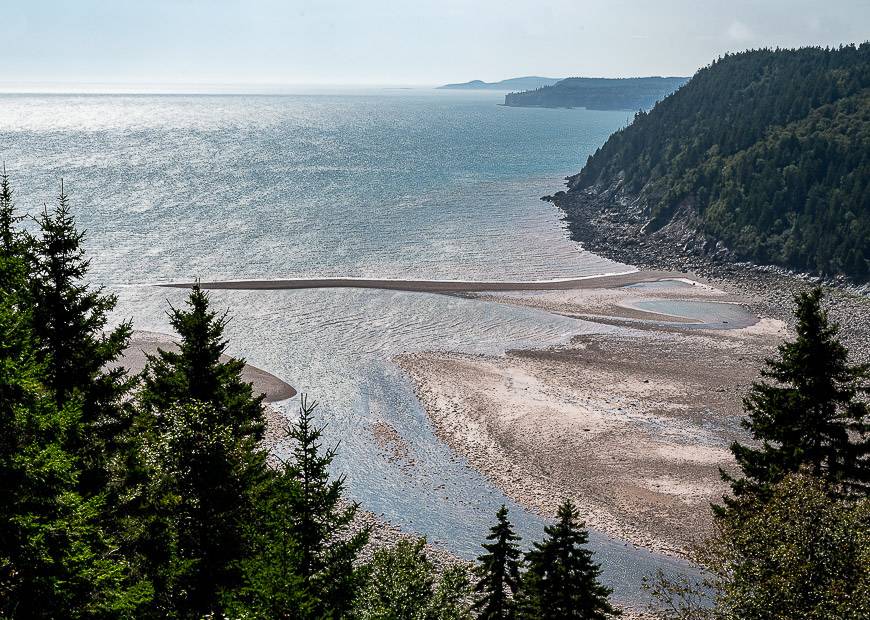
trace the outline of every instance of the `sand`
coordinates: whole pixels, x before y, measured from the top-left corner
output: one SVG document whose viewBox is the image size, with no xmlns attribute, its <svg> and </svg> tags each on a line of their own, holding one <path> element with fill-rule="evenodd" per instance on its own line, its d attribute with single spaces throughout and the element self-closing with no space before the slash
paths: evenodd
<svg viewBox="0 0 870 620">
<path fill-rule="evenodd" d="M 634 305 L 647 300 L 741 301 L 699 279 L 666 272 L 636 272 L 606 276 L 542 282 L 474 282 L 342 279 L 204 282 L 202 288 L 271 290 L 315 288 L 372 288 L 473 296 L 486 301 L 526 306 L 624 328 L 575 338 L 569 344 L 545 349 L 514 351 L 498 357 L 432 351 L 397 356 L 394 361 L 409 375 L 439 437 L 515 501 L 550 517 L 563 497 L 573 498 L 589 526 L 634 545 L 674 555 L 685 555 L 688 546 L 711 530 L 709 503 L 718 501 L 726 490 L 718 471 L 735 467 L 727 445 L 736 438 L 742 439 L 740 399 L 768 355 L 787 333 L 783 322 L 767 318 L 747 322 L 739 329 L 708 329 L 700 319 L 645 310 Z M 407 467 L 407 447 L 401 435 L 390 425 L 378 423 L 371 430 L 384 459 Z M 372 539 L 365 556 L 408 535 L 370 512 L 360 511 L 359 526 L 372 527 Z M 459 561 L 441 547 L 428 546 L 430 557 L 442 567 Z M 270 415 L 270 441 L 280 441 L 281 415 Z"/>
<path fill-rule="evenodd" d="M 178 351 L 177 339 L 168 335 L 154 332 L 140 331 L 134 331 L 129 345 L 117 363 L 111 366 L 124 366 L 131 374 L 138 374 L 144 369 L 146 361 L 146 354 L 155 355 L 158 348 L 173 351 Z M 279 378 L 265 371 L 250 365 L 246 365 L 242 373 L 242 378 L 246 381 L 252 383 L 256 394 L 264 394 L 266 402 L 276 402 L 293 397 L 297 392 L 294 388 Z M 223 356 L 225 362 L 229 357 Z"/>
<path fill-rule="evenodd" d="M 352 287 L 466 295 L 492 302 L 525 306 L 623 328 L 603 334 L 578 337 L 565 346 L 485 357 L 435 351 L 400 355 L 394 361 L 409 374 L 440 438 L 516 501 L 542 514 L 551 516 L 562 497 L 569 496 L 578 503 L 589 526 L 648 549 L 679 555 L 711 529 L 709 503 L 718 501 L 725 490 L 718 469 L 734 467 L 728 446 L 736 438 L 742 439 L 740 398 L 786 331 L 782 322 L 767 318 L 742 322 L 740 329 L 712 329 L 715 322 L 640 308 L 640 302 L 676 300 L 732 303 L 741 301 L 699 278 L 671 272 L 633 272 L 596 277 L 524 282 L 488 282 L 334 279 L 203 282 L 202 288 L 267 290 Z M 385 459 L 401 463 L 407 450 L 400 434 L 384 424 L 371 429 Z M 189 282 L 165 285 L 187 287 Z"/>
<path fill-rule="evenodd" d="M 198 283 L 204 289 L 259 290 L 277 290 L 335 288 L 369 288 L 418 292 L 457 294 L 479 292 L 561 290 L 573 290 L 614 288 L 661 279 L 685 277 L 684 275 L 670 272 L 634 271 L 615 274 L 536 281 L 475 281 L 453 280 L 416 280 L 348 278 L 288 279 L 260 280 L 235 280 L 203 282 Z M 195 283 L 166 283 L 157 286 L 180 288 L 191 288 Z"/>
<path fill-rule="evenodd" d="M 573 498 L 590 526 L 635 545 L 675 555 L 684 555 L 688 547 L 711 530 L 710 502 L 719 501 L 726 488 L 719 477 L 719 468 L 734 469 L 728 446 L 735 439 L 746 440 L 738 421 L 742 418 L 741 397 L 786 333 L 784 323 L 767 318 L 737 330 L 688 329 L 685 323 L 625 313 L 630 299 L 694 299 L 708 301 L 735 301 L 722 291 L 707 285 L 666 284 L 643 290 L 631 288 L 569 290 L 486 296 L 489 300 L 528 306 L 629 327 L 612 333 L 576 337 L 567 345 L 538 350 L 512 351 L 501 357 L 438 352 L 408 353 L 394 359 L 409 375 L 439 437 L 513 499 L 540 514 L 551 515 L 564 496 Z"/>
</svg>

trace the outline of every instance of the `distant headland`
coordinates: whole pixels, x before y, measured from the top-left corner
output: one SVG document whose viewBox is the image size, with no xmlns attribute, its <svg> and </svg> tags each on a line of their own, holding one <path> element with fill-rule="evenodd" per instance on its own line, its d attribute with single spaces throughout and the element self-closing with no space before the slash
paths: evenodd
<svg viewBox="0 0 870 620">
<path fill-rule="evenodd" d="M 596 78 L 571 77 L 554 83 L 521 92 L 508 93 L 505 98 L 505 105 L 515 107 L 583 108 L 602 110 L 633 110 L 650 109 L 653 105 L 685 84 L 689 78 L 683 77 Z"/>
<path fill-rule="evenodd" d="M 563 78 L 552 78 L 536 76 L 525 76 L 507 79 L 496 82 L 485 82 L 481 80 L 473 80 L 468 82 L 447 84 L 437 88 L 444 89 L 477 90 L 510 90 L 515 91 L 526 90 L 530 90 L 552 85 L 560 81 Z"/>
</svg>

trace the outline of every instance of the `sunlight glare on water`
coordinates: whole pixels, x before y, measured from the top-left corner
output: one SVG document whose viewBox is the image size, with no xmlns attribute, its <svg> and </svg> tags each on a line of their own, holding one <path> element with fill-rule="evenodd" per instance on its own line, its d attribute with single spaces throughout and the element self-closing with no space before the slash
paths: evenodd
<svg viewBox="0 0 870 620">
<path fill-rule="evenodd" d="M 166 303 L 183 304 L 184 291 L 149 286 L 156 282 L 253 278 L 347 277 L 494 280 L 547 279 L 623 271 L 628 267 L 594 256 L 568 240 L 556 209 L 538 198 L 561 189 L 563 176 L 577 171 L 607 136 L 630 120 L 625 112 L 505 108 L 498 105 L 503 94 L 438 91 L 356 91 L 282 96 L 0 96 L 0 151 L 15 187 L 18 207 L 33 213 L 54 199 L 62 176 L 79 225 L 86 230 L 93 280 L 120 295 L 114 319 L 132 318 L 136 329 L 167 332 Z M 307 291 L 213 291 L 214 307 L 230 309 L 231 352 L 278 376 L 321 402 L 329 442 L 342 441 L 335 473 L 347 473 L 351 496 L 408 531 L 417 532 L 471 559 L 498 505 L 507 502 L 524 537 L 539 537 L 544 521 L 513 504 L 437 439 L 406 378 L 389 362 L 392 355 L 406 351 L 449 350 L 497 354 L 511 347 L 555 345 L 582 331 L 612 329 L 527 309 L 439 295 L 348 289 Z M 606 567 L 605 577 L 621 600 L 639 600 L 640 577 L 658 566 L 681 566 L 594 533 L 592 541 Z M 409 468 L 385 460 L 371 433 L 377 421 L 391 424 L 408 444 L 415 464 Z M 295 399 L 280 405 L 290 416 L 299 404 Z"/>
</svg>

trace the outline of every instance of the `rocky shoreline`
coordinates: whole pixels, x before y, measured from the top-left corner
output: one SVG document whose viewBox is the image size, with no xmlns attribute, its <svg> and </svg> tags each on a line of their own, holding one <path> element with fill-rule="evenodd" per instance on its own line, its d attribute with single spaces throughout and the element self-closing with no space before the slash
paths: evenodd
<svg viewBox="0 0 870 620">
<path fill-rule="evenodd" d="M 673 271 L 700 276 L 727 292 L 744 298 L 748 307 L 756 314 L 781 320 L 793 327 L 793 296 L 816 285 L 824 286 L 827 295 L 827 307 L 832 319 L 840 323 L 843 339 L 856 362 L 870 362 L 870 285 L 854 286 L 845 280 L 827 279 L 792 272 L 782 268 L 734 261 L 729 251 L 692 227 L 690 216 L 676 217 L 665 226 L 649 234 L 645 229 L 648 223 L 640 198 L 626 193 L 617 185 L 607 188 L 601 187 L 590 190 L 562 192 L 542 198 L 557 206 L 563 213 L 572 239 L 581 243 L 584 248 L 601 256 L 645 269 Z"/>
</svg>

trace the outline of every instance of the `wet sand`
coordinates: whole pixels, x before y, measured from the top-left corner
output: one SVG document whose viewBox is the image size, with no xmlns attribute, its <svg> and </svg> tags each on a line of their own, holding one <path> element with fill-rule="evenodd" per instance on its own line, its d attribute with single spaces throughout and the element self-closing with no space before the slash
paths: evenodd
<svg viewBox="0 0 870 620">
<path fill-rule="evenodd" d="M 575 338 L 567 345 L 539 350 L 512 351 L 501 357 L 438 352 L 400 354 L 394 361 L 409 375 L 439 437 L 514 500 L 543 515 L 552 515 L 564 496 L 577 502 L 589 526 L 644 548 L 679 555 L 711 529 L 709 502 L 718 501 L 725 490 L 718 469 L 734 466 L 727 446 L 736 438 L 745 439 L 739 426 L 741 397 L 767 357 L 786 334 L 784 323 L 767 318 L 730 331 L 717 323 L 632 312 L 631 300 L 737 301 L 720 290 L 699 284 L 688 290 L 684 282 L 638 290 L 633 287 L 483 296 L 488 300 L 534 307 L 624 328 Z"/>
<path fill-rule="evenodd" d="M 158 348 L 171 351 L 178 351 L 177 339 L 168 335 L 154 332 L 134 331 L 129 345 L 122 356 L 114 366 L 124 366 L 131 374 L 138 374 L 144 369 L 146 362 L 146 354 L 155 355 Z M 294 388 L 279 378 L 265 371 L 250 365 L 246 365 L 242 373 L 243 380 L 253 383 L 255 394 L 264 394 L 266 402 L 276 402 L 293 397 L 297 392 Z M 229 357 L 223 356 L 225 362 Z"/>
<path fill-rule="evenodd" d="M 395 359 L 410 377 L 440 439 L 510 497 L 540 514 L 551 516 L 562 497 L 569 495 L 578 503 L 589 526 L 637 546 L 680 556 L 688 543 L 709 527 L 709 504 L 723 493 L 717 467 L 730 465 L 727 444 L 739 432 L 739 391 L 753 378 L 764 349 L 775 340 L 779 326 L 765 322 L 725 332 L 719 316 L 709 311 L 675 316 L 668 311 L 670 301 L 730 302 L 735 300 L 702 282 L 669 272 L 634 272 L 626 274 L 545 282 L 469 282 L 332 279 L 201 283 L 204 288 L 267 290 L 358 287 L 473 296 L 491 302 L 526 306 L 624 328 L 575 339 L 568 345 L 542 350 L 514 351 L 504 356 L 481 356 L 436 352 L 404 354 Z M 408 448 L 390 425 L 378 424 L 371 430 L 387 461 L 405 462 Z M 402 533 L 369 512 L 364 518 L 376 527 L 374 546 L 393 543 Z M 735 352 L 746 345 L 760 352 L 751 363 L 737 362 Z M 649 309 L 639 305 L 650 301 L 666 303 Z"/>
<path fill-rule="evenodd" d="M 474 281 L 452 280 L 415 280 L 348 278 L 251 280 L 236 280 L 205 282 L 200 282 L 200 287 L 204 289 L 254 290 L 285 290 L 331 288 L 369 288 L 415 292 L 440 293 L 461 293 L 514 291 L 569 290 L 613 288 L 677 277 L 684 277 L 684 275 L 671 272 L 641 271 L 633 271 L 624 273 L 574 278 L 534 281 Z M 195 283 L 164 283 L 157 286 L 180 288 L 191 288 Z"/>
</svg>

